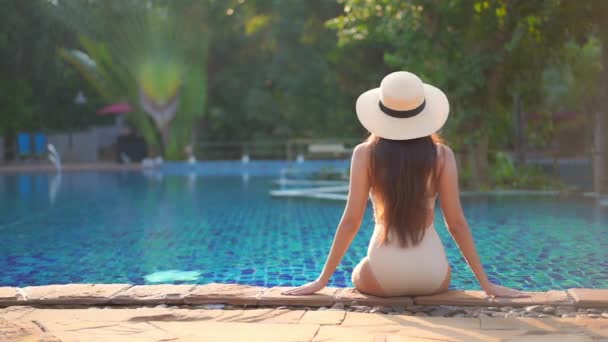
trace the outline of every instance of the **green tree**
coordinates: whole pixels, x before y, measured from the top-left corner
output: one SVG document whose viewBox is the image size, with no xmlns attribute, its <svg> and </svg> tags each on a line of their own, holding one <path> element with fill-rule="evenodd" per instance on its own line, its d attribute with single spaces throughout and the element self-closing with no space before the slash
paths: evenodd
<svg viewBox="0 0 608 342">
<path fill-rule="evenodd" d="M 342 44 L 349 44 L 363 40 L 373 40 L 385 43 L 384 62 L 394 70 L 401 69 L 412 71 L 446 91 L 450 99 L 452 116 L 444 133 L 457 150 L 468 151 L 466 172 L 470 173 L 474 188 L 488 186 L 488 149 L 508 145 L 512 121 L 511 108 L 514 94 L 526 94 L 529 99 L 539 92 L 532 86 L 541 79 L 544 62 L 552 42 L 544 37 L 545 30 L 558 8 L 556 1 L 457 0 L 445 1 L 421 0 L 404 1 L 392 0 L 344 0 L 344 14 L 332 20 L 329 25 L 337 30 Z"/>
<path fill-rule="evenodd" d="M 333 32 L 324 27 L 324 21 L 338 14 L 340 9 L 333 0 L 317 0 L 293 2 L 265 0 L 243 2 L 231 8 L 230 23 L 222 33 L 214 36 L 210 53 L 210 102 L 209 115 L 204 124 L 205 135 L 224 139 L 255 140 L 337 136 L 352 136 L 359 133 L 352 109 L 354 101 L 345 97 L 342 85 L 342 74 L 336 68 L 342 65 L 341 50 L 336 47 L 337 40 Z M 243 125 L 251 128 L 246 130 L 240 129 Z"/>
<path fill-rule="evenodd" d="M 108 102 L 127 101 L 137 109 L 127 117 L 144 136 L 149 144 L 163 151 L 166 158 L 179 159 L 184 157 L 187 145 L 191 143 L 192 128 L 197 119 L 204 114 L 207 95 L 207 58 L 211 28 L 205 20 L 213 17 L 211 8 L 225 5 L 217 1 L 119 1 L 110 0 L 102 2 L 60 2 L 57 7 L 61 17 L 79 32 L 81 49 L 62 49 L 62 56 L 76 67 L 81 73 Z"/>
<path fill-rule="evenodd" d="M 593 97 L 592 105 L 594 117 L 592 127 L 594 127 L 594 164 L 595 188 L 598 193 L 608 193 L 608 137 L 605 132 L 608 128 L 608 24 L 608 2 L 603 0 L 573 1 L 562 0 L 559 7 L 559 11 L 555 21 L 561 25 L 554 25 L 551 31 L 552 38 L 557 41 L 570 39 L 582 44 L 589 39 L 598 39 L 601 50 L 601 68 L 596 86 L 589 89 L 589 94 Z"/>
<path fill-rule="evenodd" d="M 75 41 L 76 35 L 53 14 L 55 8 L 49 1 L 43 0 L 22 1 L 16 0 L 2 0 L 0 4 L 2 8 L 0 15 L 0 72 L 2 76 L 0 84 L 0 135 L 12 137 L 17 131 L 40 130 L 52 131 L 56 130 L 81 129 L 92 123 L 103 122 L 104 118 L 82 114 L 94 109 L 99 103 L 95 96 L 88 96 L 89 103 L 77 109 L 73 101 L 78 91 L 82 89 L 90 95 L 86 86 L 69 66 L 60 59 L 56 52 L 59 47 Z"/>
</svg>

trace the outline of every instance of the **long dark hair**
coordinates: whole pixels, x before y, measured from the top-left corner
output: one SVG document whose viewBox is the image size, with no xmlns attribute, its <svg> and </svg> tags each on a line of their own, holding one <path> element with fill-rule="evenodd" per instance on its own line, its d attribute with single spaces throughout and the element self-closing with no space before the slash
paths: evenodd
<svg viewBox="0 0 608 342">
<path fill-rule="evenodd" d="M 381 242 L 387 241 L 388 233 L 392 231 L 402 247 L 418 245 L 424 236 L 426 225 L 428 198 L 433 195 L 428 190 L 436 188 L 438 150 L 436 144 L 443 141 L 437 134 L 410 140 L 388 140 L 372 135 L 368 139 L 371 149 L 370 177 L 372 193 L 374 197 L 374 214 L 377 222 L 383 225 L 383 233 L 380 237 Z"/>
</svg>

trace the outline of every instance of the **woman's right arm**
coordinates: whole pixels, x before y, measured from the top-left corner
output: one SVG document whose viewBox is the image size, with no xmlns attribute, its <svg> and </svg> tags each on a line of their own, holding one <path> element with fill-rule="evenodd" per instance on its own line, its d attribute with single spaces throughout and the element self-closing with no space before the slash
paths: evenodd
<svg viewBox="0 0 608 342">
<path fill-rule="evenodd" d="M 477 252 L 471 231 L 464 215 L 460 202 L 460 196 L 458 182 L 458 174 L 456 161 L 453 152 L 448 146 L 441 145 L 443 163 L 442 161 L 438 182 L 438 191 L 440 199 L 440 203 L 448 230 L 458 246 L 462 254 L 485 293 L 491 296 L 506 297 L 523 297 L 527 295 L 522 292 L 493 284 L 489 280 L 484 270 Z"/>
</svg>

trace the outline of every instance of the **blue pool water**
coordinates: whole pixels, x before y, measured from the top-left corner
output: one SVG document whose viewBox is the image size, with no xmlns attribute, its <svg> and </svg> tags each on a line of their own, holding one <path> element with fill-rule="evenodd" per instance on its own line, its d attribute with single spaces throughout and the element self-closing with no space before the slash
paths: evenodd
<svg viewBox="0 0 608 342">
<path fill-rule="evenodd" d="M 321 270 L 344 206 L 344 202 L 303 199 L 278 199 L 268 196 L 274 177 L 254 176 L 181 175 L 177 172 L 147 176 L 138 171 L 123 172 L 65 172 L 60 181 L 51 173 L 29 174 L 0 174 L 0 286 L 21 286 L 57 283 L 202 283 L 215 282 L 263 285 L 297 285 L 314 279 Z M 598 207 L 591 199 L 535 196 L 463 196 L 462 202 L 484 264 L 491 278 L 504 285 L 530 290 L 543 290 L 576 287 L 608 288 L 608 210 Z M 353 268 L 365 254 L 373 226 L 370 206 L 359 233 L 331 281 L 332 286 L 351 286 L 350 275 Z M 452 288 L 478 289 L 478 285 L 445 228 L 440 210 L 437 208 L 436 227 L 446 247 L 453 273 Z"/>
</svg>

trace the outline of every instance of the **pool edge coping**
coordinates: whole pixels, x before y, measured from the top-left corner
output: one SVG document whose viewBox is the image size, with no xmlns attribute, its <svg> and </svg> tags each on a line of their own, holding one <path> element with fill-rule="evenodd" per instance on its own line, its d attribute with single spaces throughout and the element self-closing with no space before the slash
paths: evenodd
<svg viewBox="0 0 608 342">
<path fill-rule="evenodd" d="M 439 294 L 420 296 L 388 297 L 380 297 L 365 295 L 352 288 L 343 288 L 327 287 L 315 294 L 304 296 L 281 296 L 281 292 L 292 287 L 264 287 L 234 284 L 209 283 L 200 285 L 191 284 L 179 285 L 87 284 L 64 284 L 22 287 L 0 287 L 0 307 L 17 306 L 129 306 L 170 305 L 194 305 L 223 304 L 243 306 L 278 306 L 327 307 L 339 303 L 350 305 L 377 306 L 406 306 L 410 305 L 433 306 L 444 305 L 490 307 L 523 307 L 535 305 L 544 305 L 567 306 L 579 308 L 608 308 L 608 289 L 571 288 L 566 290 L 552 290 L 541 292 L 528 292 L 531 297 L 521 298 L 489 298 L 483 291 L 459 290 L 449 290 Z"/>
</svg>

